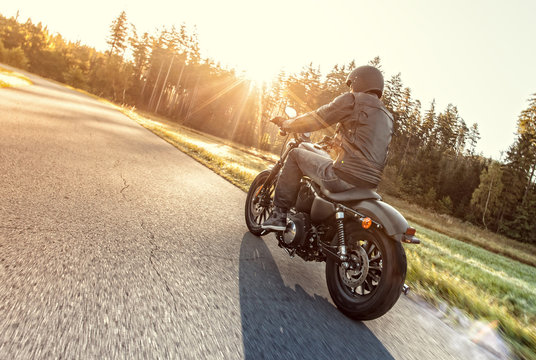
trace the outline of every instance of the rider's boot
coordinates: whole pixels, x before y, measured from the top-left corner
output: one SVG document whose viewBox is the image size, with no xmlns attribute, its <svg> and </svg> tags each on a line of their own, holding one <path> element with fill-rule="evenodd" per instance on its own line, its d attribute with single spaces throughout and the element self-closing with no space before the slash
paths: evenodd
<svg viewBox="0 0 536 360">
<path fill-rule="evenodd" d="M 287 210 L 278 207 L 273 207 L 275 208 L 270 216 L 261 226 L 262 229 L 273 231 L 283 231 L 286 229 L 287 219 Z"/>
</svg>

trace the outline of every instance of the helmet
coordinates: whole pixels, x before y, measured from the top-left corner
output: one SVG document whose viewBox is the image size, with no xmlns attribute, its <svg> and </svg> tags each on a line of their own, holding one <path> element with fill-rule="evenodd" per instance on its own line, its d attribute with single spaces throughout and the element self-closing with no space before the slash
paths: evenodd
<svg viewBox="0 0 536 360">
<path fill-rule="evenodd" d="M 369 65 L 364 65 L 366 66 L 361 66 L 355 69 L 349 74 L 347 78 L 346 83 L 355 92 L 372 92 L 381 97 L 383 92 L 384 85 L 384 81 L 382 73 L 378 69 L 374 67 Z"/>
</svg>

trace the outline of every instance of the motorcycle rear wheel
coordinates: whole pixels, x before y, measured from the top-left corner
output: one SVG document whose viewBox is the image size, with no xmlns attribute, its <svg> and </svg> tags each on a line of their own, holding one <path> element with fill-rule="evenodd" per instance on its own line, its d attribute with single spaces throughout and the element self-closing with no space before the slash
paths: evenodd
<svg viewBox="0 0 536 360">
<path fill-rule="evenodd" d="M 335 304 L 340 311 L 349 317 L 356 320 L 370 320 L 375 319 L 383 315 L 392 308 L 400 296 L 405 279 L 407 267 L 406 255 L 401 243 L 389 238 L 383 232 L 364 230 L 355 223 L 351 223 L 346 226 L 346 234 L 348 250 L 354 269 L 347 269 L 330 257 L 326 262 L 326 279 L 329 292 Z M 337 245 L 337 236 L 332 243 Z"/>
<path fill-rule="evenodd" d="M 265 170 L 260 173 L 257 176 L 253 181 L 250 187 L 246 198 L 245 207 L 245 218 L 246 224 L 249 230 L 253 235 L 260 236 L 267 234 L 269 232 L 261 228 L 261 224 L 270 216 L 273 210 L 273 199 L 275 188 L 275 181 L 272 182 L 267 189 L 263 189 L 263 186 L 272 171 L 269 170 Z"/>
</svg>

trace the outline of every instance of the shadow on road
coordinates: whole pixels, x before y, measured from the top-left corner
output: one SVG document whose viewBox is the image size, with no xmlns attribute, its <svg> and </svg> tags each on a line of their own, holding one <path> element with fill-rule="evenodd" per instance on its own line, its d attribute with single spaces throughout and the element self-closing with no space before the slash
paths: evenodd
<svg viewBox="0 0 536 360">
<path fill-rule="evenodd" d="M 285 285 L 270 251 L 262 239 L 247 232 L 243 237 L 240 250 L 239 281 L 240 302 L 245 359 L 282 358 L 286 359 L 299 358 L 330 359 L 336 358 L 357 359 L 393 359 L 385 347 L 362 322 L 353 321 L 343 315 L 324 297 L 308 295 L 298 284 L 294 290 Z M 302 261 L 300 258 L 292 261 Z"/>
</svg>

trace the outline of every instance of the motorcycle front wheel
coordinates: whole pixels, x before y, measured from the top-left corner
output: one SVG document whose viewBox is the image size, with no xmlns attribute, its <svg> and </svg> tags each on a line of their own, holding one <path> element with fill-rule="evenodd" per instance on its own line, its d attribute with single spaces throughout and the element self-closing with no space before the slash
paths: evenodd
<svg viewBox="0 0 536 360">
<path fill-rule="evenodd" d="M 245 206 L 245 218 L 246 224 L 249 230 L 253 235 L 260 236 L 264 235 L 269 232 L 261 228 L 261 224 L 270 216 L 273 210 L 273 199 L 275 188 L 275 180 L 270 183 L 265 189 L 264 185 L 271 172 L 270 170 L 265 170 L 259 173 L 250 186 L 246 199 Z"/>
<path fill-rule="evenodd" d="M 340 311 L 349 317 L 356 320 L 370 320 L 375 319 L 383 315 L 392 308 L 400 296 L 405 279 L 407 267 L 406 255 L 401 243 L 389 238 L 382 232 L 376 230 L 372 231 L 363 229 L 357 223 L 351 223 L 346 226 L 346 243 L 348 248 L 350 268 L 346 268 L 341 264 L 329 257 L 326 262 L 326 279 L 329 292 L 335 304 Z M 332 244 L 337 244 L 337 236 Z"/>
</svg>

